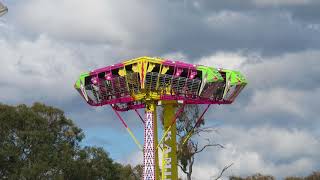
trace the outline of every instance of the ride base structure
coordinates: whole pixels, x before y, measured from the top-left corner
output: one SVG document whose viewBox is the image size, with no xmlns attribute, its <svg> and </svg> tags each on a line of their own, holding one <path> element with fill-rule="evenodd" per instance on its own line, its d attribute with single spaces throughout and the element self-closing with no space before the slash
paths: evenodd
<svg viewBox="0 0 320 180">
<path fill-rule="evenodd" d="M 75 88 L 90 106 L 99 106 L 110 105 L 123 125 L 139 148 L 143 151 L 143 180 L 157 180 L 161 178 L 165 180 L 178 180 L 176 148 L 176 121 L 186 104 L 206 104 L 208 105 L 197 121 L 196 125 L 201 121 L 203 116 L 211 104 L 231 104 L 247 84 L 246 79 L 240 72 L 236 71 L 186 63 L 179 61 L 170 60 L 153 57 L 141 57 L 81 74 L 75 84 Z M 143 147 L 136 138 L 122 117 L 119 112 L 127 111 L 134 110 L 144 125 L 144 142 Z M 162 138 L 158 142 L 157 123 L 157 106 L 163 106 L 163 133 Z M 158 149 L 162 149 L 161 177 L 160 173 Z M 138 109 L 145 108 L 145 116 L 143 119 L 138 110 Z M 185 143 L 192 133 L 191 131 L 184 141 Z"/>
</svg>

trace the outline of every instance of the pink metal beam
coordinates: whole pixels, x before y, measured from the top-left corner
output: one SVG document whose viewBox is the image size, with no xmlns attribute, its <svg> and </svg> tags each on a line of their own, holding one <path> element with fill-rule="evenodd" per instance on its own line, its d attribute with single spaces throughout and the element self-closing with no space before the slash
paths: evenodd
<svg viewBox="0 0 320 180">
<path fill-rule="evenodd" d="M 90 75 L 95 75 L 100 73 L 103 72 L 109 71 L 114 69 L 118 69 L 124 67 L 124 64 L 123 63 L 120 63 L 116 64 L 109 66 L 97 69 L 94 70 L 90 72 Z"/>
<path fill-rule="evenodd" d="M 130 129 L 123 119 L 120 115 L 119 112 L 112 107 L 112 108 L 116 114 L 118 118 L 122 123 L 125 127 L 127 131 L 134 141 L 136 145 L 137 145 L 140 150 L 142 150 L 142 146 L 141 145 Z"/>
<path fill-rule="evenodd" d="M 145 124 L 145 122 L 141 115 L 140 114 L 137 109 L 134 109 L 136 113 L 139 117 L 143 124 Z"/>
</svg>

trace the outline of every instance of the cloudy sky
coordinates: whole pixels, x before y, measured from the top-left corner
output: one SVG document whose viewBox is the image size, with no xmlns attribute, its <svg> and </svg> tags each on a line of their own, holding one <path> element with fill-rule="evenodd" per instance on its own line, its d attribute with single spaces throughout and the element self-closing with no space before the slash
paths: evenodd
<svg viewBox="0 0 320 180">
<path fill-rule="evenodd" d="M 212 126 L 218 129 L 218 133 L 203 135 L 198 141 L 205 143 L 204 138 L 210 138 L 225 145 L 225 149 L 209 149 L 197 157 L 194 173 L 194 179 L 209 179 L 215 176 L 226 164 L 235 163 L 224 175 L 249 175 L 257 172 L 275 175 L 278 179 L 288 175 L 305 175 L 320 169 L 320 112 L 320 1 L 316 0 L 171 0 L 154 1 L 138 0 L 43 0 L 16 1 L 2 0 L 9 8 L 9 13 L 0 18 L 0 102 L 14 105 L 22 103 L 29 104 L 38 101 L 61 108 L 86 132 L 86 138 L 82 145 L 103 146 L 116 161 L 137 164 L 143 160 L 141 154 L 109 107 L 92 108 L 85 103 L 73 88 L 74 83 L 80 73 L 127 59 L 145 55 L 175 58 L 193 63 L 241 70 L 249 80 L 249 84 L 233 105 L 214 106 L 206 115 L 207 126 Z M 142 125 L 132 112 L 122 114 L 142 143 L 143 140 Z"/>
</svg>

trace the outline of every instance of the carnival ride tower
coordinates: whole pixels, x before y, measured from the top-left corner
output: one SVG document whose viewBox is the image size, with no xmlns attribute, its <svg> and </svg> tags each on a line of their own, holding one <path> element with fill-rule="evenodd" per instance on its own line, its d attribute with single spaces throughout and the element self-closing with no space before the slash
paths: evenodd
<svg viewBox="0 0 320 180">
<path fill-rule="evenodd" d="M 178 180 L 176 148 L 176 121 L 186 104 L 206 104 L 208 105 L 195 124 L 199 123 L 211 104 L 231 104 L 246 85 L 247 81 L 241 73 L 236 71 L 221 69 L 199 65 L 195 65 L 183 62 L 149 57 L 141 57 L 134 59 L 125 61 L 122 63 L 116 64 L 81 74 L 79 79 L 75 82 L 75 88 L 90 106 L 99 106 L 110 105 L 123 125 L 139 148 L 143 151 L 143 180 L 157 180 L 161 178 L 164 180 Z M 119 112 L 128 111 L 133 109 L 144 124 L 144 143 L 143 147 L 135 137 Z M 157 122 L 157 106 L 162 106 L 164 111 L 163 124 L 163 134 L 158 143 Z M 160 173 L 158 149 L 162 148 L 162 163 L 161 168 L 162 172 L 160 178 Z M 143 119 L 138 110 L 138 109 L 145 108 L 145 116 Z M 189 137 L 187 135 L 185 142 Z"/>
</svg>

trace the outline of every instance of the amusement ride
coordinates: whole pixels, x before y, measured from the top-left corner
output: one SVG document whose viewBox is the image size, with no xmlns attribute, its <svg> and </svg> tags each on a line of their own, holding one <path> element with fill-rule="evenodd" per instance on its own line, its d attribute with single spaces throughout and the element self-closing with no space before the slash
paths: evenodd
<svg viewBox="0 0 320 180">
<path fill-rule="evenodd" d="M 102 106 L 109 105 L 114 111 L 117 116 L 137 145 L 143 152 L 143 180 L 156 180 L 160 179 L 160 170 L 159 163 L 158 148 L 162 147 L 162 159 L 161 178 L 164 180 L 178 180 L 176 136 L 176 120 L 183 111 L 186 104 L 206 104 L 207 106 L 197 121 L 196 125 L 203 120 L 203 116 L 212 104 L 231 104 L 247 84 L 247 80 L 240 72 L 232 70 L 198 65 L 172 60 L 155 57 L 140 57 L 135 59 L 127 60 L 122 62 L 81 74 L 75 84 L 75 88 L 89 105 L 94 106 Z M 128 111 L 134 110 L 144 125 L 144 142 L 143 147 L 138 141 L 120 114 L 120 112 Z M 163 133 L 162 138 L 158 139 L 157 124 L 157 106 L 163 106 Z M 143 119 L 138 110 L 142 108 L 146 111 Z M 191 135 L 191 131 L 184 140 L 185 143 Z"/>
</svg>

